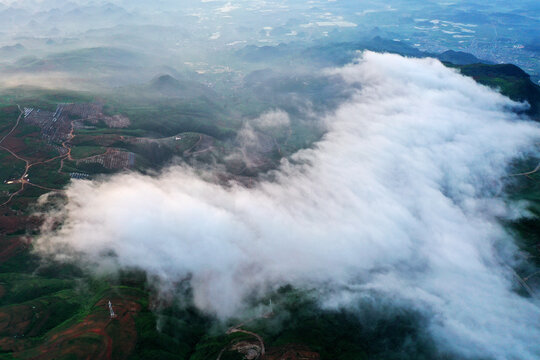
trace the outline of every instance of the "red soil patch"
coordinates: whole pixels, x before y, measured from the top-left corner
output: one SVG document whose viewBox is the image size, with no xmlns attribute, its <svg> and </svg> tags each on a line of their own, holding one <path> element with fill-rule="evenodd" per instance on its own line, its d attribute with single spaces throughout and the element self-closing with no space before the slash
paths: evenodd
<svg viewBox="0 0 540 360">
<path fill-rule="evenodd" d="M 27 241 L 23 238 L 7 239 L 6 238 L 2 239 L 0 237 L 0 263 L 4 262 L 27 249 L 29 245 Z"/>
<path fill-rule="evenodd" d="M 135 322 L 133 316 L 141 310 L 141 306 L 133 300 L 126 298 L 110 298 L 117 316 L 112 320 L 109 315 L 108 306 L 109 298 L 104 298 L 95 305 L 93 312 L 82 321 L 70 327 L 45 338 L 45 342 L 35 348 L 14 354 L 13 356 L 34 359 L 58 359 L 70 354 L 79 359 L 126 359 L 135 348 L 137 337 Z"/>
<path fill-rule="evenodd" d="M 7 337 L 3 337 L 5 338 L 0 338 L 0 349 L 5 352 L 19 352 L 24 350 L 24 349 L 29 347 L 29 341 L 25 339 L 21 338 Z"/>
<path fill-rule="evenodd" d="M 12 211 L 8 206 L 4 206 L 6 207 L 0 208 L 0 240 L 2 235 L 8 235 L 17 231 L 21 230 L 25 230 L 30 231 L 37 230 L 42 224 L 45 219 L 43 217 L 33 216 L 28 216 L 16 215 L 16 211 Z M 20 198 L 16 199 L 19 200 Z M 1 246 L 1 239 L 0 244 Z"/>
<path fill-rule="evenodd" d="M 3 146 L 9 149 L 15 153 L 18 154 L 27 148 L 27 146 L 24 142 L 23 138 L 19 138 L 14 136 L 17 132 L 17 130 L 16 130 L 2 142 L 2 146 Z M 39 136 L 39 134 L 36 135 Z"/>
<path fill-rule="evenodd" d="M 25 224 L 28 219 L 27 217 L 19 216 L 0 216 L 0 233 L 10 234 L 20 229 L 24 229 L 25 228 Z"/>
<path fill-rule="evenodd" d="M 27 305 L 14 305 L 6 308 L 0 312 L 0 335 L 5 336 L 16 336 L 25 334 L 32 324 L 32 320 L 34 316 L 34 312 L 31 306 Z"/>
<path fill-rule="evenodd" d="M 49 158 L 49 154 L 41 147 L 43 146 L 41 136 L 39 132 L 30 133 L 23 136 L 19 136 L 20 132 L 18 127 L 15 131 L 2 142 L 2 146 L 10 150 L 22 158 L 28 160 L 32 162 L 45 160 Z M 24 139 L 30 139 L 35 146 L 31 148 L 32 152 L 30 157 L 27 153 L 30 148 L 25 142 Z M 35 150 L 40 150 L 44 151 L 43 153 L 37 152 Z"/>
<path fill-rule="evenodd" d="M 272 348 L 268 348 L 265 354 L 262 358 L 264 360 L 320 360 L 320 355 L 317 353 L 312 351 L 304 345 L 290 344 L 280 347 Z"/>
</svg>

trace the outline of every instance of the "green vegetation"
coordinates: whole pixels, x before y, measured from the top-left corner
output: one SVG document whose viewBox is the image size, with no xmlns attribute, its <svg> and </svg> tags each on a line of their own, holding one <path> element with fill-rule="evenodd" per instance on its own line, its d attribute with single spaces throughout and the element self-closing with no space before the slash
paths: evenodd
<svg viewBox="0 0 540 360">
<path fill-rule="evenodd" d="M 322 359 L 427 359 L 447 359 L 444 355 L 437 352 L 434 345 L 424 332 L 425 326 L 421 317 L 412 311 L 393 307 L 375 306 L 369 303 L 359 303 L 357 311 L 340 309 L 330 310 L 322 310 L 313 296 L 308 292 L 296 290 L 290 287 L 283 287 L 271 296 L 274 301 L 274 315 L 268 318 L 259 318 L 244 324 L 241 328 L 256 333 L 263 338 L 267 349 L 285 347 L 294 344 L 303 344 L 312 351 L 318 352 Z M 241 333 L 227 334 L 222 330 L 214 335 L 208 334 L 200 339 L 195 352 L 190 359 L 194 360 L 216 358 L 220 351 L 228 345 L 239 340 L 257 341 L 253 336 Z M 224 352 L 224 358 L 238 358 L 238 354 Z M 230 321 L 229 325 L 236 325 Z"/>
<path fill-rule="evenodd" d="M 20 186 L 20 184 L 6 184 L 2 183 L 1 185 L 0 183 L 0 195 L 2 192 L 9 193 L 19 190 Z"/>
<path fill-rule="evenodd" d="M 60 166 L 61 159 L 56 159 L 56 160 L 45 163 L 35 165 L 31 167 L 28 173 L 28 177 L 30 181 L 43 186 L 55 189 L 60 189 L 69 182 L 69 176 L 65 174 L 57 172 Z"/>
<path fill-rule="evenodd" d="M 118 98 L 120 99 L 113 99 L 107 108 L 108 113 L 113 114 L 122 114 L 128 117 L 132 123 L 131 128 L 144 130 L 146 136 L 154 134 L 165 136 L 172 136 L 179 133 L 186 132 L 199 132 L 220 139 L 226 139 L 232 137 L 235 133 L 234 129 L 228 126 L 234 126 L 234 121 L 231 125 L 230 119 L 224 119 L 219 107 L 204 100 L 157 102 L 151 100 L 146 104 L 138 102 L 132 102 L 128 99 Z M 133 133 L 130 135 L 142 135 Z"/>
<path fill-rule="evenodd" d="M 194 147 L 200 139 L 201 134 L 193 133 L 182 133 L 172 137 L 157 139 L 147 139 L 143 141 L 135 141 L 123 142 L 121 143 L 122 147 L 139 155 L 138 163 L 143 163 L 148 168 L 160 169 L 160 168 L 175 156 L 182 157 L 184 156 L 184 152 Z"/>
<path fill-rule="evenodd" d="M 131 359 L 147 359 L 153 356 L 159 356 L 156 358 L 173 359 L 195 359 L 194 354 L 200 341 L 210 329 L 210 321 L 192 308 L 188 309 L 170 309 L 158 315 L 146 308 L 136 317 L 137 332 L 139 336 L 137 343 L 137 347 Z M 159 322 L 161 330 L 157 331 L 156 327 Z"/>
<path fill-rule="evenodd" d="M 99 146 L 76 146 L 72 148 L 71 155 L 74 159 L 81 159 L 93 156 L 102 154 L 106 152 L 106 148 Z"/>
<path fill-rule="evenodd" d="M 140 129 L 125 129 L 103 128 L 96 129 L 80 129 L 75 132 L 76 135 L 96 136 L 113 135 L 123 135 L 128 136 L 143 137 L 147 135 L 147 131 Z"/>
<path fill-rule="evenodd" d="M 95 96 L 90 93 L 62 90 L 51 90 L 40 88 L 24 86 L 20 86 L 15 88 L 4 89 L 0 91 L 0 106 L 8 106 L 13 107 L 13 104 L 18 104 L 22 107 L 27 107 L 38 108 L 51 111 L 54 111 L 59 103 L 91 102 L 95 100 Z"/>
<path fill-rule="evenodd" d="M 18 352 L 17 357 L 33 357 L 40 353 L 41 346 L 58 334 L 71 331 L 75 327 L 79 326 L 83 320 L 97 322 L 108 319 L 108 311 L 104 305 L 104 299 L 123 299 L 127 301 L 136 300 L 143 308 L 139 316 L 134 317 L 141 334 L 136 336 L 145 349 L 142 354 L 154 353 L 162 355 L 169 353 L 169 358 L 178 358 L 176 350 L 179 341 L 169 339 L 157 332 L 155 315 L 150 311 L 144 279 L 127 274 L 122 278 L 98 278 L 82 272 L 73 264 L 60 264 L 53 262 L 44 262 L 34 257 L 28 249 L 3 264 L 0 268 L 0 315 L 4 319 L 8 318 L 9 322 L 3 321 L 0 325 L 0 336 L 18 338 L 23 337 L 27 347 L 23 352 Z M 79 349 L 90 348 L 92 344 L 101 346 L 102 341 L 101 336 L 90 332 L 83 337 L 76 337 L 65 344 L 71 344 L 64 355 L 59 358 L 76 354 L 70 350 L 72 346 Z M 107 335 L 119 342 L 125 341 L 130 342 L 133 338 L 126 338 L 126 328 L 119 324 L 112 322 L 107 328 Z M 11 352 L 3 349 L 2 358 L 10 358 Z M 145 343 L 154 345 L 154 349 L 150 346 L 144 347 Z M 168 347 L 162 347 L 168 342 Z"/>
<path fill-rule="evenodd" d="M 0 108 L 0 138 L 4 136 L 7 132 L 11 130 L 17 119 L 20 113 L 17 107 L 12 104 L 8 104 L 10 105 L 5 105 Z"/>
<path fill-rule="evenodd" d="M 495 88 L 499 89 L 503 95 L 507 96 L 513 100 L 521 102 L 527 101 L 531 108 L 526 112 L 536 120 L 540 120 L 540 86 L 536 85 L 530 80 L 530 76 L 518 67 L 510 64 L 491 65 L 483 64 L 473 64 L 458 67 L 463 75 L 472 77 L 479 83 Z"/>
<path fill-rule="evenodd" d="M 84 48 L 51 55 L 40 61 L 35 61 L 25 66 L 41 67 L 43 65 L 53 64 L 66 70 L 84 71 L 108 69 L 113 68 L 119 69 L 124 67 L 128 64 L 135 64 L 144 58 L 136 53 L 121 49 L 112 47 L 95 47 L 93 48 Z"/>
<path fill-rule="evenodd" d="M 12 155 L 4 150 L 0 149 L 0 180 L 2 183 L 7 180 L 11 180 L 20 178 L 24 172 L 25 166 L 25 162 L 16 158 Z"/>
<path fill-rule="evenodd" d="M 518 245 L 525 253 L 530 255 L 530 260 L 540 269 L 540 172 L 533 172 L 540 160 L 536 158 L 529 158 L 514 165 L 512 172 L 516 174 L 523 173 L 528 173 L 525 175 L 514 176 L 509 179 L 507 188 L 507 192 L 511 201 L 527 201 L 526 206 L 529 216 L 520 218 L 516 220 L 507 222 L 508 229 L 515 234 L 518 241 Z M 530 272 L 534 272 L 534 269 L 526 268 L 518 270 L 524 277 L 530 275 Z M 537 282 L 540 278 L 532 280 Z"/>
<path fill-rule="evenodd" d="M 28 274 L 10 273 L 0 273 L 0 283 L 3 287 L 6 293 L 0 300 L 0 306 L 17 303 L 20 303 L 73 287 L 73 281 L 68 280 L 45 278 Z"/>
</svg>

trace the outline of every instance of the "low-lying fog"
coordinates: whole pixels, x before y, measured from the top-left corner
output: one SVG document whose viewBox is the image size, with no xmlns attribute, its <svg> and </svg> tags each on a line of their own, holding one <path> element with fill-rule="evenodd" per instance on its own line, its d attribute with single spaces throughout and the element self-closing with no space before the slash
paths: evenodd
<svg viewBox="0 0 540 360">
<path fill-rule="evenodd" d="M 517 116 L 512 110 L 521 106 L 432 59 L 411 59 L 395 55 L 366 52 L 356 63 L 326 71 L 341 77 L 356 94 L 320 120 L 327 129 L 325 136 L 310 148 L 299 152 L 281 164 L 269 180 L 262 180 L 251 189 L 240 186 L 225 187 L 203 179 L 211 176 L 182 166 L 174 166 L 153 177 L 130 173 L 93 181 L 74 181 L 67 189 L 68 202 L 54 215 L 65 219 L 60 229 L 45 228 L 35 243 L 36 252 L 60 259 L 80 259 L 101 271 L 138 267 L 161 279 L 163 285 L 191 276 L 196 306 L 223 319 L 243 311 L 246 297 L 289 284 L 302 289 L 317 289 L 322 307 L 353 307 L 361 297 L 385 297 L 399 306 L 412 307 L 429 317 L 429 330 L 441 348 L 463 356 L 533 359 L 540 354 L 540 310 L 536 299 L 518 296 L 512 267 L 518 260 L 515 245 L 499 220 L 527 216 L 523 204 L 505 200 L 504 188 L 509 163 L 533 150 L 540 137 L 539 125 Z M 278 111 L 260 118 L 262 122 L 285 121 L 286 116 Z"/>
</svg>

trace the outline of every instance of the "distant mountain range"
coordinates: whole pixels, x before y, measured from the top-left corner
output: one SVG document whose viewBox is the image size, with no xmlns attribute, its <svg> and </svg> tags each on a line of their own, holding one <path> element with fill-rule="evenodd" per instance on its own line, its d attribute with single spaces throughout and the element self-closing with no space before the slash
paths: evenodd
<svg viewBox="0 0 540 360">
<path fill-rule="evenodd" d="M 444 62 L 449 62 L 458 65 L 464 65 L 478 63 L 483 63 L 490 64 L 491 62 L 479 59 L 473 55 L 465 52 L 449 50 L 439 54 L 424 52 L 403 42 L 383 38 L 379 36 L 373 38 L 361 40 L 354 42 L 342 42 L 308 46 L 302 45 L 296 43 L 282 44 L 275 46 L 259 46 L 249 45 L 237 51 L 236 54 L 244 60 L 249 62 L 276 61 L 280 61 L 284 58 L 292 58 L 297 57 L 308 62 L 315 62 L 324 65 L 330 66 L 343 65 L 350 62 L 358 56 L 357 51 L 366 50 L 378 52 L 388 52 L 413 57 L 426 57 L 428 56 L 437 58 Z"/>
</svg>

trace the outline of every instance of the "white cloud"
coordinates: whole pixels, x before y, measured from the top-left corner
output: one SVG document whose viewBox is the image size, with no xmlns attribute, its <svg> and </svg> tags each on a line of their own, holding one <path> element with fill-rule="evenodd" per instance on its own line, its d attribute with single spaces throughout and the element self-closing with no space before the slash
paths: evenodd
<svg viewBox="0 0 540 360">
<path fill-rule="evenodd" d="M 230 2 L 228 2 L 224 5 L 216 9 L 217 12 L 226 13 L 230 12 L 239 8 L 239 6 L 235 5 L 234 5 Z"/>
<path fill-rule="evenodd" d="M 357 95 L 324 120 L 329 132 L 313 148 L 296 153 L 294 164 L 284 161 L 273 182 L 263 181 L 251 189 L 238 186 L 227 188 L 204 181 L 189 168 L 172 167 L 156 178 L 127 173 L 101 181 L 76 181 L 69 188 L 63 228 L 44 232 L 34 245 L 38 251 L 61 257 L 70 255 L 62 248 L 65 243 L 105 267 L 102 255 L 107 249 L 115 251 L 117 266 L 138 267 L 171 282 L 191 274 L 196 304 L 202 309 L 227 317 L 242 308 L 243 298 L 254 290 L 287 283 L 300 287 L 334 288 L 333 295 L 322 298 L 325 304 L 346 304 L 345 299 L 373 290 L 399 302 L 412 303 L 431 318 L 430 329 L 441 348 L 466 356 L 531 359 L 540 356 L 540 312 L 535 300 L 522 298 L 513 292 L 512 272 L 503 264 L 515 252 L 510 239 L 496 219 L 510 212 L 503 200 L 497 197 L 507 162 L 531 148 L 540 135 L 538 125 L 520 120 L 506 108 L 517 104 L 430 59 L 408 59 L 396 55 L 366 53 L 358 63 L 331 71 L 349 82 L 362 84 Z M 494 250 L 506 244 L 504 253 Z"/>
<path fill-rule="evenodd" d="M 307 24 L 303 24 L 300 26 L 306 28 L 318 26 L 321 27 L 355 27 L 358 25 L 357 24 L 347 21 L 341 20 L 337 20 L 335 21 L 320 21 L 312 22 Z"/>
<path fill-rule="evenodd" d="M 289 116 L 285 111 L 281 110 L 272 110 L 262 114 L 257 118 L 252 120 L 251 123 L 258 128 L 263 129 L 271 129 L 287 127 L 290 125 L 290 120 Z"/>
</svg>

